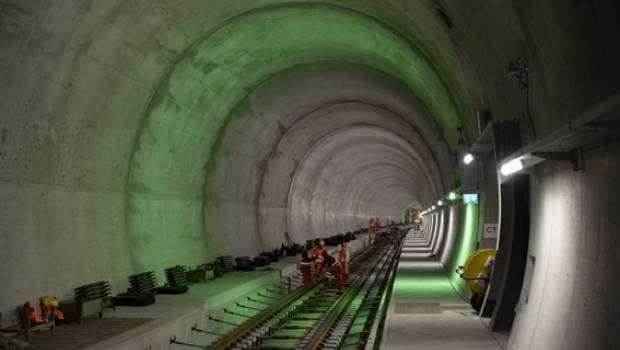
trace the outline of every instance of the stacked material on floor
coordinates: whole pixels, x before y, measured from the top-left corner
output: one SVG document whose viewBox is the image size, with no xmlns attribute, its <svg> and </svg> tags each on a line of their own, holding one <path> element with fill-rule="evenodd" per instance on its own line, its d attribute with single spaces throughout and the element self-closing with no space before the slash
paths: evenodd
<svg viewBox="0 0 620 350">
<path fill-rule="evenodd" d="M 187 269 L 183 266 L 178 265 L 176 266 L 165 269 L 165 273 L 168 286 L 185 286 L 189 284 L 187 277 Z"/>
<path fill-rule="evenodd" d="M 250 271 L 254 270 L 254 266 L 252 262 L 248 256 L 242 256 L 240 257 L 236 257 L 235 259 L 236 265 L 238 270 L 245 271 Z"/>
<path fill-rule="evenodd" d="M 197 266 L 193 269 L 187 270 L 187 277 L 188 281 L 192 283 L 196 283 L 205 282 L 214 278 L 215 276 L 215 263 L 205 263 Z"/>
<path fill-rule="evenodd" d="M 59 304 L 59 309 L 64 315 L 64 321 L 73 321 L 78 320 L 81 324 L 84 319 L 93 316 L 102 316 L 103 309 L 106 307 L 113 307 L 111 295 L 111 288 L 109 282 L 105 281 L 100 281 L 88 284 L 74 288 L 75 296 L 75 301 L 64 301 Z"/>
<path fill-rule="evenodd" d="M 97 299 L 102 298 L 109 298 L 111 295 L 111 290 L 109 282 L 105 281 L 99 281 L 97 282 L 88 284 L 74 288 L 75 294 L 76 299 L 84 301 Z"/>
<path fill-rule="evenodd" d="M 229 255 L 227 256 L 221 256 L 216 259 L 216 268 L 222 273 L 230 272 L 234 271 L 233 257 Z"/>
<path fill-rule="evenodd" d="M 252 264 L 257 267 L 263 267 L 269 265 L 271 262 L 270 256 L 265 255 L 261 255 L 261 256 L 256 257 L 252 260 Z"/>
<path fill-rule="evenodd" d="M 157 283 L 155 275 L 153 271 L 148 271 L 150 272 L 146 272 L 129 276 L 129 280 L 130 286 L 127 292 L 134 294 L 154 294 L 157 287 Z"/>
</svg>

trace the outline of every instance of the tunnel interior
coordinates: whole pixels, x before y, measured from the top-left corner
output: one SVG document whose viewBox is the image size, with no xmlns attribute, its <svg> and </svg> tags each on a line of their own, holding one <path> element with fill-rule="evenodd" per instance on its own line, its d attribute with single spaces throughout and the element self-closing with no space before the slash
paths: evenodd
<svg viewBox="0 0 620 350">
<path fill-rule="evenodd" d="M 463 204 L 462 198 L 448 199 L 448 193 L 469 187 L 462 158 L 481 135 L 481 114 L 498 124 L 519 120 L 523 145 L 531 144 L 618 91 L 617 3 L 610 1 L 576 3 L 523 1 L 465 2 L 434 0 L 332 0 L 300 1 L 258 0 L 65 2 L 0 0 L 0 94 L 2 100 L 0 147 L 0 215 L 3 229 L 0 238 L 0 311 L 5 315 L 26 296 L 71 296 L 73 287 L 96 280 L 109 280 L 117 292 L 127 288 L 127 275 L 154 270 L 161 279 L 167 266 L 200 264 L 221 255 L 252 256 L 277 248 L 285 242 L 285 231 L 296 243 L 367 227 L 369 218 L 401 221 L 406 208 L 431 208 L 439 199 L 446 203 L 424 217 L 424 238 L 419 249 L 404 252 L 400 263 L 416 265 L 421 274 L 397 281 L 393 292 L 419 295 L 468 294 L 465 284 L 454 272 L 483 243 L 483 223 L 499 221 L 498 193 L 485 195 L 484 183 L 472 190 L 481 195 L 481 203 Z M 620 291 L 620 284 L 610 279 L 618 270 L 617 218 L 611 211 L 620 191 L 617 141 L 585 148 L 586 172 L 574 172 L 564 163 L 547 162 L 532 171 L 528 255 L 538 257 L 536 270 L 531 272 L 530 304 L 522 302 L 509 343 L 513 349 L 576 349 L 589 344 L 600 350 L 613 343 L 608 336 L 617 329 L 616 306 L 605 307 Z M 507 74 L 509 62 L 524 58 L 530 66 L 526 91 Z M 477 171 L 483 182 L 498 174 L 480 166 Z M 574 323 L 558 321 L 575 315 L 584 312 Z M 554 290 L 564 290 L 561 297 L 553 299 Z"/>
</svg>

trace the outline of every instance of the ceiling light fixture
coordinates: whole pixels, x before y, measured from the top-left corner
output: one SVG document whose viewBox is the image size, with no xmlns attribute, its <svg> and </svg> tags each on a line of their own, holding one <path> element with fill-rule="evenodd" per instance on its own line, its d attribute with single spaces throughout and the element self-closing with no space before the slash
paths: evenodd
<svg viewBox="0 0 620 350">
<path fill-rule="evenodd" d="M 501 166 L 500 171 L 502 175 L 507 176 L 523 169 L 523 162 L 519 159 L 514 159 L 506 163 Z"/>
<path fill-rule="evenodd" d="M 474 161 L 474 156 L 470 153 L 466 153 L 463 159 L 463 160 L 465 164 L 469 164 Z"/>
</svg>

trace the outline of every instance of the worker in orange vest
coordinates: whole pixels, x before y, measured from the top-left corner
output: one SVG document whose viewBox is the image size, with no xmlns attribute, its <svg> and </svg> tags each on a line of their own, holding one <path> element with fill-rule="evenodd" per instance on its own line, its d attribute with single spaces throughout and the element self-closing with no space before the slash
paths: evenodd
<svg viewBox="0 0 620 350">
<path fill-rule="evenodd" d="M 27 301 L 24 306 L 32 322 L 37 323 L 42 323 L 43 319 L 32 303 L 33 302 Z"/>
<path fill-rule="evenodd" d="M 59 309 L 59 303 L 56 298 L 48 295 L 41 298 L 41 303 L 43 314 L 44 321 L 48 321 L 53 319 L 64 320 L 64 315 Z"/>
<path fill-rule="evenodd" d="M 303 251 L 302 256 L 299 267 L 303 277 L 303 284 L 307 284 L 311 283 L 313 279 L 312 268 L 313 263 L 314 259 L 310 257 L 308 251 Z"/>
<path fill-rule="evenodd" d="M 343 270 L 342 266 L 334 257 L 330 256 L 326 250 L 324 250 L 323 255 L 326 268 L 326 276 L 329 281 L 334 277 L 337 285 L 341 287 L 344 285 Z"/>
<path fill-rule="evenodd" d="M 325 250 L 324 246 L 324 242 L 323 240 L 319 240 L 317 245 L 312 251 L 312 256 L 314 257 L 315 261 L 315 274 L 317 278 L 318 278 L 323 268 L 325 260 L 324 257 Z"/>
</svg>

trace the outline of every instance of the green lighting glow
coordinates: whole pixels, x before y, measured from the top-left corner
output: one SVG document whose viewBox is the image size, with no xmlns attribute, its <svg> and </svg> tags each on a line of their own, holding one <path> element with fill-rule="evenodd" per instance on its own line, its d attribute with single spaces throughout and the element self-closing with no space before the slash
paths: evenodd
<svg viewBox="0 0 620 350">
<path fill-rule="evenodd" d="M 434 298 L 439 297 L 450 297 L 454 296 L 454 291 L 452 286 L 444 274 L 428 274 L 424 275 L 409 273 L 405 273 L 399 272 L 395 281 L 393 292 L 396 297 Z"/>
<path fill-rule="evenodd" d="M 190 264 L 203 262 L 211 252 L 218 251 L 217 243 L 210 240 L 210 230 L 219 230 L 210 221 L 208 198 L 204 198 L 204 190 L 209 188 L 209 162 L 214 156 L 219 135 L 234 110 L 256 86 L 278 72 L 306 63 L 337 61 L 370 67 L 400 80 L 426 105 L 445 134 L 447 142 L 456 141 L 455 128 L 459 119 L 452 97 L 435 69 L 409 41 L 370 17 L 338 7 L 314 4 L 306 6 L 284 6 L 249 12 L 230 20 L 198 41 L 179 58 L 159 86 L 146 110 L 141 132 L 134 150 L 128 186 L 128 232 L 134 266 L 137 271 L 159 270 L 172 264 Z M 258 242 L 242 242 L 252 248 Z"/>
<path fill-rule="evenodd" d="M 463 213 L 461 221 L 459 224 L 460 232 L 459 230 L 455 250 L 455 255 L 451 266 L 444 271 L 437 267 L 437 272 L 422 272 L 414 267 L 404 267 L 398 271 L 394 285 L 393 292 L 395 297 L 411 297 L 421 299 L 456 298 L 458 293 L 463 299 L 468 297 L 468 288 L 465 283 L 455 271 L 458 265 L 463 265 L 475 248 L 477 240 L 478 220 L 478 204 L 466 204 L 463 208 Z"/>
<path fill-rule="evenodd" d="M 466 293 L 467 287 L 464 281 L 454 272 L 458 266 L 464 265 L 468 257 L 476 249 L 478 222 L 478 205 L 473 203 L 464 205 L 464 215 L 460 226 L 461 230 L 456 247 L 456 255 L 452 267 L 448 270 L 450 282 L 460 294 L 465 295 Z"/>
<path fill-rule="evenodd" d="M 448 200 L 454 201 L 455 200 L 458 198 L 457 194 L 454 192 L 450 192 L 448 195 Z"/>
</svg>

